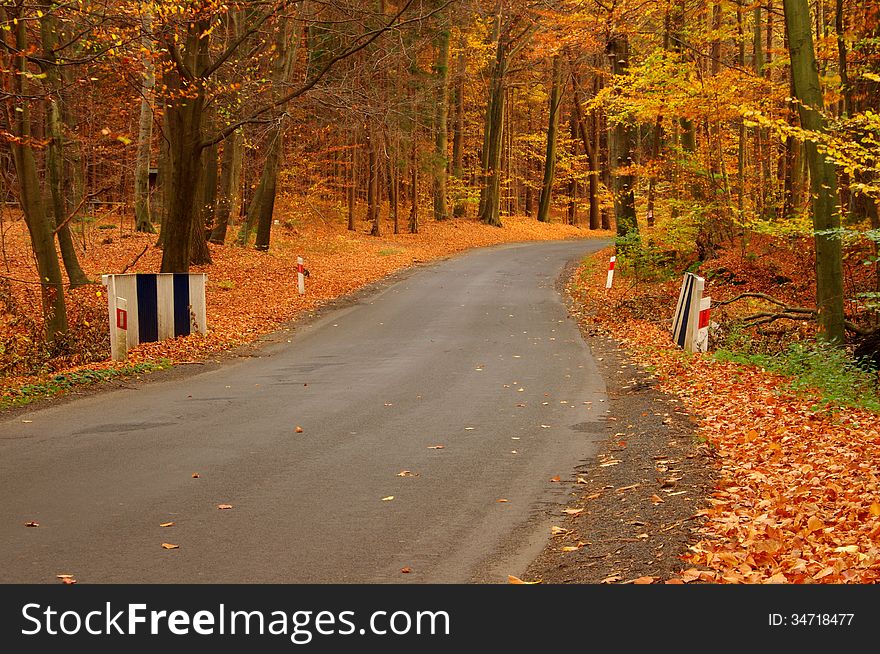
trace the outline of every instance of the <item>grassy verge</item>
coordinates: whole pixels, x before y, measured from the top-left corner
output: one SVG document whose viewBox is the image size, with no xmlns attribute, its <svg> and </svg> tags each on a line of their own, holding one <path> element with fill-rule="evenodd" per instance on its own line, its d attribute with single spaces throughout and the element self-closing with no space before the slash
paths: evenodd
<svg viewBox="0 0 880 654">
<path fill-rule="evenodd" d="M 37 381 L 14 388 L 7 389 L 5 395 L 0 396 L 0 410 L 15 407 L 23 406 L 38 400 L 56 396 L 78 387 L 83 387 L 116 379 L 123 379 L 164 369 L 171 366 L 171 360 L 165 359 L 155 362 L 148 362 L 126 365 L 120 367 L 103 369 L 84 369 L 55 375 L 44 381 Z"/>
</svg>

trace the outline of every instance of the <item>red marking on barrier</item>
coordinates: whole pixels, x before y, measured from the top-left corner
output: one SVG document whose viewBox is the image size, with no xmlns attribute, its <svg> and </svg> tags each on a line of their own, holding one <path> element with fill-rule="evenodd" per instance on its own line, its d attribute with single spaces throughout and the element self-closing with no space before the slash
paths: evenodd
<svg viewBox="0 0 880 654">
<path fill-rule="evenodd" d="M 710 318 L 710 309 L 706 309 L 699 312 L 699 319 L 698 328 L 701 329 L 708 327 Z"/>
<path fill-rule="evenodd" d="M 122 309 L 117 308 L 116 313 L 116 322 L 117 328 L 127 330 L 127 311 Z"/>
<path fill-rule="evenodd" d="M 609 264 L 609 271 L 613 271 L 615 268 L 615 264 L 616 258 L 614 257 L 612 257 Z"/>
<path fill-rule="evenodd" d="M 304 272 L 304 264 L 297 264 L 297 271 L 299 274 L 303 274 Z"/>
</svg>

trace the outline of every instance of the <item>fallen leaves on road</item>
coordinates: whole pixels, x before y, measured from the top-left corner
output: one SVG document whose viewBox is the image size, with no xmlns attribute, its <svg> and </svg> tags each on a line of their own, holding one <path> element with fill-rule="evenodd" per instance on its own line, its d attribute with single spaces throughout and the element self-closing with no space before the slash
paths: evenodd
<svg viewBox="0 0 880 654">
<path fill-rule="evenodd" d="M 584 509 L 582 508 L 574 509 L 570 508 L 566 508 L 561 511 L 566 514 L 571 516 L 575 516 L 578 515 L 584 511 Z"/>
<path fill-rule="evenodd" d="M 390 496 L 388 496 L 381 498 L 381 501 L 385 502 L 392 501 L 394 500 L 394 496 L 392 495 Z"/>
<path fill-rule="evenodd" d="M 62 584 L 68 585 L 72 585 L 77 583 L 77 581 L 72 575 L 68 574 L 59 574 L 55 576 L 57 577 Z"/>
<path fill-rule="evenodd" d="M 600 581 L 601 584 L 608 584 L 620 581 L 623 579 L 619 574 L 614 574 L 605 578 Z"/>
<path fill-rule="evenodd" d="M 561 477 L 558 475 L 557 475 L 549 479 L 550 482 L 559 482 L 561 481 Z"/>
<path fill-rule="evenodd" d="M 512 575 L 508 575 L 508 584 L 534 585 L 542 583 L 540 580 L 536 581 L 525 581 L 517 577 Z"/>
<path fill-rule="evenodd" d="M 191 477 L 195 479 L 200 478 L 200 474 L 197 472 L 193 472 L 195 473 L 192 473 Z"/>
<path fill-rule="evenodd" d="M 558 536 L 565 535 L 571 533 L 571 530 L 567 529 L 557 526 L 551 526 L 551 536 Z"/>
<path fill-rule="evenodd" d="M 445 446 L 443 445 L 434 445 L 432 446 L 428 446 L 427 450 L 428 449 L 438 450 L 445 449 Z"/>
<path fill-rule="evenodd" d="M 408 567 L 404 567 L 399 571 L 403 574 L 408 574 L 412 572 L 412 570 L 411 568 L 407 566 Z"/>
<path fill-rule="evenodd" d="M 303 433 L 304 429 L 300 426 L 296 426 L 295 428 L 295 432 L 298 433 Z"/>
<path fill-rule="evenodd" d="M 167 522 L 159 524 L 161 525 L 158 526 L 164 528 L 175 526 L 175 522 Z"/>
<path fill-rule="evenodd" d="M 418 476 L 417 474 L 412 472 L 408 470 L 402 470 L 401 472 L 397 473 L 397 475 L 395 476 L 402 477 L 413 477 Z"/>
<path fill-rule="evenodd" d="M 234 507 L 230 504 L 218 504 L 217 507 L 220 510 L 228 510 L 233 508 Z"/>
<path fill-rule="evenodd" d="M 178 549 L 179 549 L 179 545 L 175 544 L 167 543 L 162 543 L 162 548 L 167 550 Z"/>
<path fill-rule="evenodd" d="M 26 527 L 33 528 L 38 527 L 40 526 L 38 522 L 34 521 L 31 521 L 24 523 L 25 528 Z"/>
<path fill-rule="evenodd" d="M 700 511 L 699 541 L 691 547 L 684 560 L 696 567 L 681 573 L 682 580 L 716 583 L 877 583 L 880 579 L 880 479 L 875 463 L 880 459 L 880 423 L 875 413 L 851 408 L 818 409 L 812 397 L 791 391 L 788 378 L 751 366 L 719 361 L 710 355 L 685 355 L 674 346 L 664 325 L 609 311 L 623 302 L 637 303 L 628 289 L 617 288 L 606 291 L 600 269 L 584 274 L 569 290 L 592 314 L 590 321 L 622 342 L 639 363 L 652 366 L 662 391 L 678 395 L 688 414 L 699 417 L 699 437 L 707 442 L 706 457 L 718 467 L 721 477 L 704 510 Z M 657 479 L 664 492 L 674 489 L 678 480 L 671 475 Z M 668 289 L 670 312 L 675 305 L 676 282 Z M 673 464 L 668 461 L 657 461 L 658 471 Z M 655 493 L 649 500 L 656 505 L 664 501 Z M 614 465 L 607 459 L 599 465 Z"/>
</svg>

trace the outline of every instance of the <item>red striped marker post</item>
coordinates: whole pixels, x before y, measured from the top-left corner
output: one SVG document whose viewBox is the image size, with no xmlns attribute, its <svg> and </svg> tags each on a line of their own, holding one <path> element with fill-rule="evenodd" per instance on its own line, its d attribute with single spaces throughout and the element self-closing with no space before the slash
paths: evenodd
<svg viewBox="0 0 880 654">
<path fill-rule="evenodd" d="M 698 319 L 698 327 L 697 334 L 694 340 L 694 345 L 695 351 L 702 352 L 708 351 L 710 318 L 711 300 L 710 296 L 701 298 Z"/>
<path fill-rule="evenodd" d="M 124 360 L 127 358 L 128 340 L 128 314 L 127 299 L 120 297 L 116 297 L 116 326 L 115 351 L 111 352 L 113 360 Z"/>
<path fill-rule="evenodd" d="M 298 293 L 301 295 L 305 293 L 304 276 L 304 262 L 302 257 L 297 257 L 297 277 Z"/>
<path fill-rule="evenodd" d="M 616 260 L 616 256 L 612 255 L 610 259 L 609 267 L 607 275 L 606 285 L 606 289 L 611 288 L 613 280 L 615 264 Z"/>
</svg>

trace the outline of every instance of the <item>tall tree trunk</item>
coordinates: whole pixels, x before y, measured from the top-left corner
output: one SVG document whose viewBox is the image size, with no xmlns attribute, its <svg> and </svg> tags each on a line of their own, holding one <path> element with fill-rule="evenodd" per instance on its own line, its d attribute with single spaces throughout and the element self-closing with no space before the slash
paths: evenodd
<svg viewBox="0 0 880 654">
<path fill-rule="evenodd" d="M 411 141 L 410 180 L 410 202 L 409 229 L 410 233 L 415 234 L 419 232 L 418 207 L 418 160 L 417 131 L 416 124 L 414 124 Z"/>
<path fill-rule="evenodd" d="M 201 172 L 202 131 L 206 92 L 204 81 L 198 76 L 184 77 L 176 69 L 168 68 L 166 76 L 166 87 L 169 100 L 166 107 L 166 122 L 169 145 L 169 174 L 165 191 L 167 199 L 167 213 L 162 228 L 163 257 L 160 270 L 164 273 L 184 273 L 189 271 L 192 249 L 193 233 L 199 214 L 197 207 L 197 189 Z M 191 22 L 188 28 L 182 55 L 192 69 L 198 70 L 196 66 L 200 49 L 208 45 L 209 22 L 203 19 Z"/>
<path fill-rule="evenodd" d="M 349 151 L 349 169 L 347 195 L 348 230 L 352 231 L 356 231 L 356 218 L 355 214 L 356 208 L 357 178 L 357 167 L 358 159 L 357 154 L 359 145 L 355 128 L 351 127 L 352 136 Z"/>
<path fill-rule="evenodd" d="M 261 252 L 269 249 L 273 219 L 273 213 L 277 189 L 277 179 L 284 152 L 283 116 L 278 116 L 277 121 L 270 135 L 272 145 L 263 168 L 259 185 L 262 189 L 258 204 L 256 195 L 249 208 L 249 220 L 251 211 L 255 212 L 257 228 L 257 234 L 254 247 Z M 273 97 L 277 99 L 283 93 L 282 89 L 289 79 L 298 48 L 299 40 L 293 32 L 291 22 L 286 20 L 277 30 L 275 40 L 275 58 L 272 64 L 271 78 L 273 83 Z M 299 5 L 300 11 L 305 2 Z"/>
<path fill-rule="evenodd" d="M 648 227 L 653 227 L 655 223 L 654 208 L 655 208 L 656 180 L 656 175 L 652 172 L 648 185 L 648 189 L 646 213 L 646 222 Z M 652 161 L 656 162 L 659 158 L 663 130 L 662 115 L 658 114 L 652 131 L 652 136 L 651 155 Z"/>
<path fill-rule="evenodd" d="M 502 146 L 503 142 L 505 93 L 504 85 L 507 63 L 505 39 L 501 35 L 503 3 L 499 1 L 496 6 L 495 28 L 496 46 L 495 58 L 492 67 L 489 86 L 489 98 L 487 106 L 484 129 L 484 139 L 479 217 L 480 221 L 486 224 L 498 227 L 502 226 L 500 218 L 500 185 Z"/>
<path fill-rule="evenodd" d="M 371 236 L 381 236 L 381 198 L 379 182 L 379 167 L 378 138 L 374 120 L 370 117 L 368 129 L 368 218 L 371 224 Z"/>
<path fill-rule="evenodd" d="M 541 222 L 549 222 L 552 191 L 555 178 L 557 141 L 560 108 L 562 96 L 561 90 L 562 84 L 562 75 L 561 58 L 558 54 L 553 57 L 552 72 L 552 85 L 549 102 L 549 117 L 542 189 L 539 202 L 537 220 Z"/>
<path fill-rule="evenodd" d="M 635 177 L 632 171 L 633 159 L 633 127 L 625 122 L 618 122 L 610 134 L 609 159 L 611 165 L 617 237 L 623 240 L 631 234 L 638 235 L 638 226 L 635 208 L 634 187 Z M 624 35 L 615 35 L 609 45 L 612 62 L 612 75 L 617 76 L 625 75 L 629 65 L 629 47 L 628 38 Z"/>
<path fill-rule="evenodd" d="M 834 166 L 817 147 L 816 141 L 806 140 L 804 144 L 810 172 L 813 195 L 813 223 L 815 230 L 817 301 L 822 336 L 829 342 L 843 344 L 844 338 L 843 287 L 841 241 L 837 234 L 817 233 L 840 228 L 836 189 L 837 184 Z M 807 0 L 784 0 L 785 25 L 788 36 L 792 76 L 802 126 L 805 130 L 820 133 L 826 131 L 822 113 L 824 102 L 819 80 L 810 26 L 810 14 Z"/>
<path fill-rule="evenodd" d="M 569 188 L 568 225 L 578 225 L 578 212 L 579 186 L 577 177 L 575 173 L 574 164 L 570 169 Z M 573 100 L 569 116 L 569 121 L 570 137 L 572 144 L 572 155 L 575 155 L 574 148 L 578 138 L 579 128 L 575 106 L 577 102 L 576 97 Z"/>
<path fill-rule="evenodd" d="M 63 123 L 61 102 L 63 83 L 62 74 L 56 59 L 56 44 L 58 36 L 58 28 L 54 17 L 52 3 L 47 2 L 41 5 L 43 14 L 40 20 L 41 35 L 44 54 L 43 68 L 49 93 L 46 102 L 46 133 L 49 139 L 45 161 L 48 175 L 51 209 L 49 221 L 57 237 L 65 269 L 71 288 L 87 284 L 90 281 L 80 266 L 69 227 L 69 222 L 76 208 L 65 200 L 65 192 L 70 186 L 66 179 L 66 171 L 64 163 L 65 127 Z"/>
<path fill-rule="evenodd" d="M 271 140 L 258 187 L 248 212 L 249 220 L 253 211 L 257 231 L 254 248 L 259 251 L 265 251 L 269 250 L 271 229 L 277 188 L 277 180 L 284 143 L 284 133 L 279 121 L 270 134 Z"/>
<path fill-rule="evenodd" d="M 142 20 L 142 30 L 141 45 L 145 53 L 141 58 L 144 69 L 141 85 L 141 100 L 135 174 L 135 228 L 137 232 L 156 233 L 151 220 L 149 174 L 151 155 L 153 111 L 153 93 L 155 84 L 154 67 L 151 55 L 155 47 L 150 36 L 152 25 L 152 17 L 149 10 L 145 10 Z"/>
<path fill-rule="evenodd" d="M 463 34 L 459 46 L 459 53 L 457 59 L 455 99 L 455 119 L 453 135 L 452 174 L 455 180 L 457 189 L 453 211 L 453 216 L 457 218 L 463 217 L 466 212 L 466 205 L 463 191 L 464 179 L 464 149 L 463 145 L 464 133 L 464 112 L 465 108 L 464 95 L 467 60 L 466 55 L 466 41 Z"/>
<path fill-rule="evenodd" d="M 449 217 L 447 204 L 448 130 L 447 124 L 448 120 L 449 58 L 449 51 L 450 33 L 446 28 L 439 32 L 437 41 L 438 53 L 435 67 L 437 87 L 436 91 L 434 128 L 435 136 L 434 169 L 434 203 L 434 219 L 443 221 Z"/>
<path fill-rule="evenodd" d="M 243 142 L 240 130 L 236 130 L 224 141 L 219 188 L 219 193 L 215 217 L 215 222 L 209 240 L 212 244 L 224 245 L 229 226 L 233 224 L 241 209 L 241 179 L 243 152 Z"/>
<path fill-rule="evenodd" d="M 31 139 L 32 135 L 31 116 L 29 102 L 24 102 L 8 119 L 14 139 L 10 144 L 19 184 L 21 205 L 27 225 L 41 283 L 42 310 L 47 341 L 54 345 L 66 334 L 68 327 L 61 270 L 54 244 L 52 229 L 43 204 L 39 178 Z M 24 53 L 28 52 L 27 31 L 27 21 L 22 19 L 20 6 L 16 12 L 8 8 L 9 18 L 15 19 L 14 32 L 16 53 L 13 57 L 14 66 L 12 86 L 14 94 L 19 97 L 29 96 L 27 60 Z"/>
<path fill-rule="evenodd" d="M 218 194 L 219 152 L 218 144 L 212 144 L 203 150 L 203 165 L 204 169 L 200 203 L 201 203 L 202 224 L 207 229 L 213 229 L 215 224 Z"/>
</svg>

